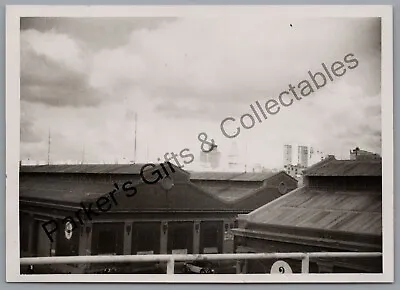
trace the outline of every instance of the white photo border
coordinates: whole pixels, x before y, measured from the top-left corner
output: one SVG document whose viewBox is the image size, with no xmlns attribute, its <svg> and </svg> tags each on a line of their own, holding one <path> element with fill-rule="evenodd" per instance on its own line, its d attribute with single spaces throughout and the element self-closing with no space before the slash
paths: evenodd
<svg viewBox="0 0 400 290">
<path fill-rule="evenodd" d="M 190 5 L 168 6 L 139 6 L 107 5 L 95 6 L 7 5 L 6 11 L 6 158 L 6 282 L 86 282 L 183 283 L 357 283 L 392 283 L 394 279 L 394 192 L 393 173 L 394 169 L 393 148 L 393 22 L 392 5 L 307 5 L 301 6 L 277 5 L 232 5 L 194 6 Z M 236 16 L 245 13 L 273 17 L 298 18 L 305 14 L 307 18 L 338 17 L 381 17 L 381 33 L 382 46 L 381 78 L 382 146 L 382 157 L 383 161 L 382 174 L 383 191 L 382 210 L 383 252 L 383 273 L 377 274 L 308 274 L 276 275 L 254 274 L 191 275 L 143 274 L 62 274 L 20 275 L 19 232 L 19 186 L 20 124 L 20 21 L 20 17 L 124 17 L 153 16 L 201 17 Z"/>
</svg>

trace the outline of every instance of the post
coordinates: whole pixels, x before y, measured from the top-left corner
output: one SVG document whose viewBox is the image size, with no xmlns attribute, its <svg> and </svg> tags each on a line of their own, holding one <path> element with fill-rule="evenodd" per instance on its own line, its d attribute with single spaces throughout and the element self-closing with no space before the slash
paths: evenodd
<svg viewBox="0 0 400 290">
<path fill-rule="evenodd" d="M 302 259 L 302 274 L 308 274 L 309 272 L 309 256 L 310 255 L 306 254 L 305 255 Z"/>
<path fill-rule="evenodd" d="M 172 258 L 170 258 L 167 263 L 167 274 L 174 274 L 174 259 Z"/>
<path fill-rule="evenodd" d="M 241 272 L 241 262 L 242 261 L 238 260 L 236 262 L 236 274 L 240 274 Z"/>
</svg>

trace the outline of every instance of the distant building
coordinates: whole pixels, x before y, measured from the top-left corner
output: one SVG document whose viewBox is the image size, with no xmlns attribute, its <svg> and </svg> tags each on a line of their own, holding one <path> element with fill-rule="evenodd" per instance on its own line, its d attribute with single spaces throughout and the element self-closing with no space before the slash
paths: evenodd
<svg viewBox="0 0 400 290">
<path fill-rule="evenodd" d="M 254 164 L 253 168 L 253 172 L 262 172 L 263 170 L 263 166 L 261 164 L 257 163 L 255 164 Z"/>
<path fill-rule="evenodd" d="M 204 152 L 202 149 L 200 152 L 200 159 L 201 163 L 203 166 L 203 168 L 210 169 L 215 169 L 219 167 L 221 156 L 221 152 L 219 152 L 218 147 L 217 145 L 214 145 L 212 150 L 209 152 Z M 208 150 L 210 149 L 205 149 Z"/>
<path fill-rule="evenodd" d="M 206 162 L 207 164 L 207 153 L 201 150 L 200 151 L 200 162 L 205 164 Z"/>
<path fill-rule="evenodd" d="M 233 142 L 231 146 L 230 152 L 228 156 L 228 163 L 229 169 L 232 169 L 237 170 L 238 168 L 238 150 L 236 141 L 233 141 Z"/>
<path fill-rule="evenodd" d="M 284 165 L 287 165 L 292 164 L 292 145 L 284 145 L 284 157 L 283 155 L 284 161 Z"/>
<path fill-rule="evenodd" d="M 298 164 L 303 167 L 308 167 L 308 148 L 307 146 L 298 146 Z"/>
<path fill-rule="evenodd" d="M 381 156 L 378 154 L 374 153 L 364 150 L 362 150 L 358 147 L 354 148 L 356 149 L 350 150 L 350 160 L 370 159 L 381 159 Z"/>
<path fill-rule="evenodd" d="M 302 176 L 303 170 L 304 170 L 307 168 L 298 164 L 297 165 L 293 165 L 289 164 L 291 165 L 285 165 L 284 168 L 285 172 L 289 175 L 298 180 L 300 180 Z"/>
</svg>

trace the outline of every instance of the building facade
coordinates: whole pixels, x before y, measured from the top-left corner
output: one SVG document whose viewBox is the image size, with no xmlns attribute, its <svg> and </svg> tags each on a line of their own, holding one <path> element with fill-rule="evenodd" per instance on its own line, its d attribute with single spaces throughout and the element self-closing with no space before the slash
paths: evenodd
<svg viewBox="0 0 400 290">
<path fill-rule="evenodd" d="M 293 164 L 292 163 L 292 145 L 284 145 L 284 157 L 283 155 L 284 166 L 289 165 Z"/>
<path fill-rule="evenodd" d="M 155 184 L 145 184 L 140 175 L 141 164 L 134 165 L 64 165 L 22 166 L 20 170 L 20 229 L 21 257 L 38 256 L 103 255 L 199 253 L 228 253 L 233 251 L 233 237 L 231 232 L 238 214 L 246 213 L 287 193 L 297 187 L 297 182 L 283 172 L 263 176 L 238 174 L 229 178 L 213 173 L 214 179 L 205 179 L 194 175 L 192 181 L 190 173 L 174 166 L 175 172 L 165 176 Z M 68 265 L 56 265 L 54 271 L 81 273 L 95 272 L 102 265 L 79 267 Z M 133 184 L 137 192 L 130 190 Z M 88 212 L 89 207 L 95 212 Z"/>
<path fill-rule="evenodd" d="M 306 146 L 298 146 L 298 165 L 303 166 L 301 167 L 307 168 L 308 166 L 309 155 L 308 154 L 308 147 Z"/>
<path fill-rule="evenodd" d="M 239 216 L 239 225 L 237 229 L 233 229 L 235 240 L 235 252 L 335 252 L 339 251 L 382 252 L 382 160 L 337 160 L 331 156 L 309 168 L 304 173 L 304 185 L 280 198 L 247 214 Z M 310 262 L 310 272 L 329 273 L 382 273 L 382 258 L 330 259 L 315 259 Z M 249 262 L 246 269 L 250 273 L 261 273 L 269 272 L 274 261 Z M 301 260 L 286 260 L 295 274 L 301 272 Z"/>
</svg>

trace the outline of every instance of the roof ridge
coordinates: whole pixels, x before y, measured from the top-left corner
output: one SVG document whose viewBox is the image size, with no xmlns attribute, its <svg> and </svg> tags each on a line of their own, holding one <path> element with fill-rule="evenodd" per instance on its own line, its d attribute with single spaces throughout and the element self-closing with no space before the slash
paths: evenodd
<svg viewBox="0 0 400 290">
<path fill-rule="evenodd" d="M 317 163 L 303 170 L 303 171 L 306 176 L 308 172 L 314 170 L 334 161 L 339 161 L 333 156 L 329 156 L 329 157 L 324 159 Z"/>
<path fill-rule="evenodd" d="M 195 188 L 201 192 L 202 193 L 212 198 L 213 199 L 223 203 L 225 205 L 229 204 L 229 202 L 207 191 L 198 185 L 194 183 L 189 180 L 188 183 L 188 185 Z"/>
</svg>

